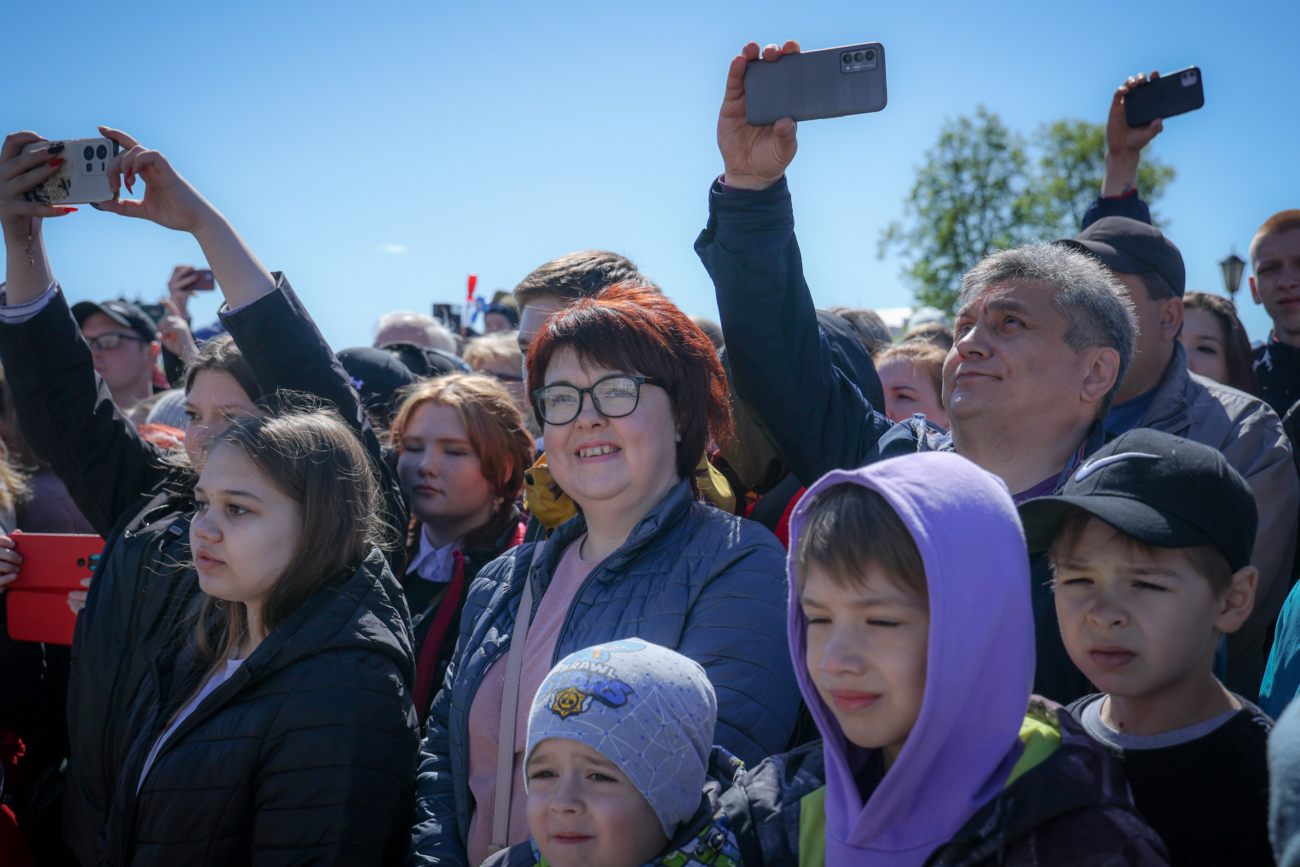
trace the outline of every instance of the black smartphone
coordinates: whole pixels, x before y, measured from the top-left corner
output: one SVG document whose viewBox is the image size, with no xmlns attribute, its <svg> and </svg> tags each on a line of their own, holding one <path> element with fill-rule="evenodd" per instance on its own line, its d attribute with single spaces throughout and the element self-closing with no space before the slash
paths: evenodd
<svg viewBox="0 0 1300 867">
<path fill-rule="evenodd" d="M 212 270 L 197 270 L 193 273 L 196 275 L 196 281 L 187 288 L 197 291 L 209 291 L 215 288 L 214 276 Z"/>
<path fill-rule="evenodd" d="M 141 303 L 137 306 L 153 319 L 156 325 L 167 313 L 167 309 L 161 303 L 153 304 L 147 304 Z"/>
<path fill-rule="evenodd" d="M 1157 119 L 1170 117 L 1202 108 L 1205 104 L 1201 71 L 1193 66 L 1160 77 L 1131 88 L 1125 99 L 1126 124 L 1131 128 L 1144 126 Z"/>
<path fill-rule="evenodd" d="M 781 118 L 790 117 L 797 121 L 835 117 L 879 111 L 887 106 L 887 85 L 884 47 L 879 42 L 874 42 L 784 55 L 772 62 L 760 59 L 748 62 L 745 73 L 746 120 L 753 126 L 771 125 Z"/>
<path fill-rule="evenodd" d="M 449 303 L 433 303 L 433 316 L 441 322 L 455 334 L 460 334 L 462 320 L 461 305 Z"/>
</svg>

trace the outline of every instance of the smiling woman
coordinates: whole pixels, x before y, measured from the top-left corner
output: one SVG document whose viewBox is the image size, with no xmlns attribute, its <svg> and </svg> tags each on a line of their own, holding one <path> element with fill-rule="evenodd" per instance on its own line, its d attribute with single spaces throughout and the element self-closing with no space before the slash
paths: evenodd
<svg viewBox="0 0 1300 867">
<path fill-rule="evenodd" d="M 643 289 L 615 286 L 552 315 L 532 342 L 527 362 L 534 408 L 545 435 L 548 465 L 558 487 L 576 503 L 581 513 L 556 529 L 548 541 L 521 545 L 486 566 L 470 588 L 450 677 L 435 700 L 425 741 L 411 864 L 481 864 L 493 843 L 509 845 L 528 840 L 522 785 L 523 738 L 501 746 L 502 705 L 507 693 L 506 655 L 517 628 L 527 629 L 517 689 L 524 708 L 555 661 L 581 648 L 635 635 L 699 662 L 718 691 L 717 742 L 748 762 L 784 748 L 793 730 L 799 703 L 783 629 L 785 605 L 784 551 L 767 529 L 702 503 L 694 475 L 708 444 L 731 435 L 726 379 L 707 336 L 664 296 Z M 514 762 L 504 839 L 493 839 L 500 762 Z M 536 601 L 530 611 L 519 611 L 526 580 Z"/>
</svg>

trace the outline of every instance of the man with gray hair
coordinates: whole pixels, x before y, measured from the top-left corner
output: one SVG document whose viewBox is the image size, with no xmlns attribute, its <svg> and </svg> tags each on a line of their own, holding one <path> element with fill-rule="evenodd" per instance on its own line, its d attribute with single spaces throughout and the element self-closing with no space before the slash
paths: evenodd
<svg viewBox="0 0 1300 867">
<path fill-rule="evenodd" d="M 378 349 L 394 343 L 407 343 L 428 348 L 438 349 L 455 354 L 457 350 L 456 340 L 445 326 L 434 317 L 410 311 L 391 311 L 381 316 L 376 326 L 376 334 L 373 346 Z"/>
<path fill-rule="evenodd" d="M 794 123 L 786 119 L 764 129 L 747 125 L 744 104 L 744 63 L 760 56 L 753 42 L 732 63 L 717 131 L 726 172 L 710 190 L 710 219 L 695 246 L 714 282 L 738 398 L 746 403 L 798 479 L 808 485 L 831 469 L 848 468 L 920 450 L 954 450 L 1003 479 L 1017 501 L 1055 492 L 1104 440 L 1103 420 L 1134 354 L 1136 322 L 1124 288 L 1105 267 L 1080 251 L 1058 246 L 1030 246 L 992 254 L 965 276 L 954 329 L 956 341 L 944 364 L 943 398 L 953 432 L 947 436 L 918 417 L 896 425 L 880 414 L 832 364 L 828 345 L 818 329 L 811 295 L 804 279 L 785 172 L 796 151 Z M 1088 682 L 1069 659 L 1060 638 L 1046 557 L 1032 558 L 1037 657 L 1034 691 L 1064 704 L 1089 692 Z M 798 49 L 789 42 L 783 50 L 770 45 L 762 55 L 769 60 Z"/>
</svg>

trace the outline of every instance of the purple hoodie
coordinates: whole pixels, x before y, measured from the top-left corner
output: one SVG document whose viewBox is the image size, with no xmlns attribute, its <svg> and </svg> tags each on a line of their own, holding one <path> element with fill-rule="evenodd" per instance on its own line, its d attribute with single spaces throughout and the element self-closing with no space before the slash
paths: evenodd
<svg viewBox="0 0 1300 867">
<path fill-rule="evenodd" d="M 1002 789 L 1022 751 L 1019 734 L 1031 691 L 1035 663 L 1029 563 L 1023 529 L 1005 484 L 955 453 L 929 452 L 890 459 L 853 471 L 832 471 L 809 488 L 790 520 L 789 571 L 791 586 L 788 625 L 789 643 L 800 688 L 824 739 L 826 775 L 826 867 L 922 865 L 931 852 L 954 836 L 978 809 Z M 806 663 L 806 621 L 795 590 L 795 554 L 810 498 L 829 487 L 846 481 L 883 494 L 913 536 L 925 566 L 930 598 L 927 679 L 920 715 L 900 754 L 864 806 L 853 771 L 864 766 L 869 751 L 848 743 L 834 715 L 820 697 Z"/>
</svg>

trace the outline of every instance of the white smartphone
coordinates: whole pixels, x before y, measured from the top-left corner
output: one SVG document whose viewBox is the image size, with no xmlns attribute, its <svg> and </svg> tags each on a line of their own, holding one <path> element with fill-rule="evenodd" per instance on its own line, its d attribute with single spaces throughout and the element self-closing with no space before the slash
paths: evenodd
<svg viewBox="0 0 1300 867">
<path fill-rule="evenodd" d="M 62 204 L 95 203 L 114 199 L 108 177 L 107 166 L 119 150 L 118 144 L 110 139 L 100 137 L 83 139 L 42 142 L 35 142 L 23 148 L 23 154 L 44 148 L 61 148 L 50 157 L 65 159 L 57 173 L 23 196 L 29 201 L 53 205 Z"/>
</svg>

